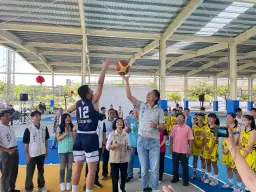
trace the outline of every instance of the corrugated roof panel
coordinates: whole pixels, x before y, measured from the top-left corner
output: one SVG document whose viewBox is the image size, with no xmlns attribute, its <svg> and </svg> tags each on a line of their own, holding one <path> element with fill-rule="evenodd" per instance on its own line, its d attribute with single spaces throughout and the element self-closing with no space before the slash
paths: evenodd
<svg viewBox="0 0 256 192">
<path fill-rule="evenodd" d="M 122 38 L 106 37 L 102 37 L 90 36 L 88 38 L 88 45 L 108 46 L 126 47 L 139 48 L 145 47 L 147 45 L 153 41 L 151 40 L 144 39 L 140 39 Z"/>
<path fill-rule="evenodd" d="M 106 50 L 108 49 L 104 50 L 89 50 L 90 53 L 106 54 L 110 54 L 123 55 L 130 55 L 131 56 L 137 52 L 128 52 L 126 51 L 127 52 L 118 51 Z"/>
<path fill-rule="evenodd" d="M 48 33 L 32 32 L 22 31 L 9 31 L 18 37 L 25 41 L 32 42 L 47 42 L 54 43 L 54 42 L 58 43 L 77 44 L 81 44 L 82 38 L 82 36 L 78 35 L 70 35 L 64 34 Z"/>
<path fill-rule="evenodd" d="M 44 56 L 48 62 L 68 62 L 81 63 L 81 57 L 75 56 L 56 56 L 50 55 L 52 56 L 45 55 Z"/>
</svg>

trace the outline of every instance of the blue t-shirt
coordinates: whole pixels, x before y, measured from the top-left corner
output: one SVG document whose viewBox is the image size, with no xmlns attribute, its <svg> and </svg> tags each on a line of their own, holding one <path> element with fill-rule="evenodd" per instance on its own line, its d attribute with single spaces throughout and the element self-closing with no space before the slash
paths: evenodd
<svg viewBox="0 0 256 192">
<path fill-rule="evenodd" d="M 76 102 L 76 115 L 78 126 L 78 131 L 84 131 L 82 132 L 92 131 L 96 131 L 97 129 L 98 122 L 99 118 L 99 112 L 95 110 L 93 106 L 92 101 L 88 100 L 84 101 L 80 100 Z"/>
<path fill-rule="evenodd" d="M 133 147 L 137 147 L 138 131 L 139 126 L 139 122 L 136 120 L 135 120 L 133 116 L 128 116 L 126 119 L 128 125 L 129 131 L 128 141 L 130 146 Z"/>
</svg>

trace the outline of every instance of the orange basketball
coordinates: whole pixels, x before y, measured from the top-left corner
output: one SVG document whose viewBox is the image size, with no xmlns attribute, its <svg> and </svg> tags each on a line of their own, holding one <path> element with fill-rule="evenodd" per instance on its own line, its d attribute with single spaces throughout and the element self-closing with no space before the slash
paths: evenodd
<svg viewBox="0 0 256 192">
<path fill-rule="evenodd" d="M 124 75 L 128 73 L 130 68 L 129 64 L 127 64 L 129 63 L 123 60 L 119 60 L 116 64 L 116 72 L 121 75 Z"/>
</svg>

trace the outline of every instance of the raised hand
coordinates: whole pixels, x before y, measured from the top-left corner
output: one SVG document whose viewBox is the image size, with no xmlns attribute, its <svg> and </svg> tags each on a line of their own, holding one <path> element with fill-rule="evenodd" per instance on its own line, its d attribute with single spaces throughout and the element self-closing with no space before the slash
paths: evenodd
<svg viewBox="0 0 256 192">
<path fill-rule="evenodd" d="M 124 76 L 122 76 L 124 81 L 128 82 L 129 80 L 130 75 L 126 76 L 122 75 Z"/>
<path fill-rule="evenodd" d="M 109 58 L 105 59 L 107 60 L 102 60 L 102 67 L 105 68 L 107 68 L 110 64 L 111 66 L 111 59 Z"/>
</svg>

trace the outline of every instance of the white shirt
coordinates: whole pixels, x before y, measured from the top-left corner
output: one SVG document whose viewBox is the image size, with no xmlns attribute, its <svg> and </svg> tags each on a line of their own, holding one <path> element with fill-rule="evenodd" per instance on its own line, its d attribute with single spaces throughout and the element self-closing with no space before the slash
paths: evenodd
<svg viewBox="0 0 256 192">
<path fill-rule="evenodd" d="M 164 114 L 163 110 L 157 105 L 156 105 L 152 108 L 148 103 L 144 103 L 141 101 L 136 100 L 136 106 L 139 110 L 139 135 L 143 137 L 147 137 L 160 140 L 159 139 L 159 129 L 157 128 L 151 128 L 150 126 L 150 122 L 152 121 L 158 125 L 160 123 L 165 123 Z"/>
<path fill-rule="evenodd" d="M 236 117 L 236 119 L 238 123 L 238 128 L 240 128 L 241 130 L 242 126 L 242 118 L 240 118 Z"/>
<path fill-rule="evenodd" d="M 0 146 L 7 148 L 16 147 L 17 145 L 16 137 L 15 132 L 13 128 L 14 127 L 8 126 L 10 125 L 6 126 L 2 124 L 0 124 Z"/>
<path fill-rule="evenodd" d="M 103 138 L 103 121 L 98 121 L 97 131 L 96 129 L 99 139 L 99 148 L 102 148 Z"/>
</svg>

